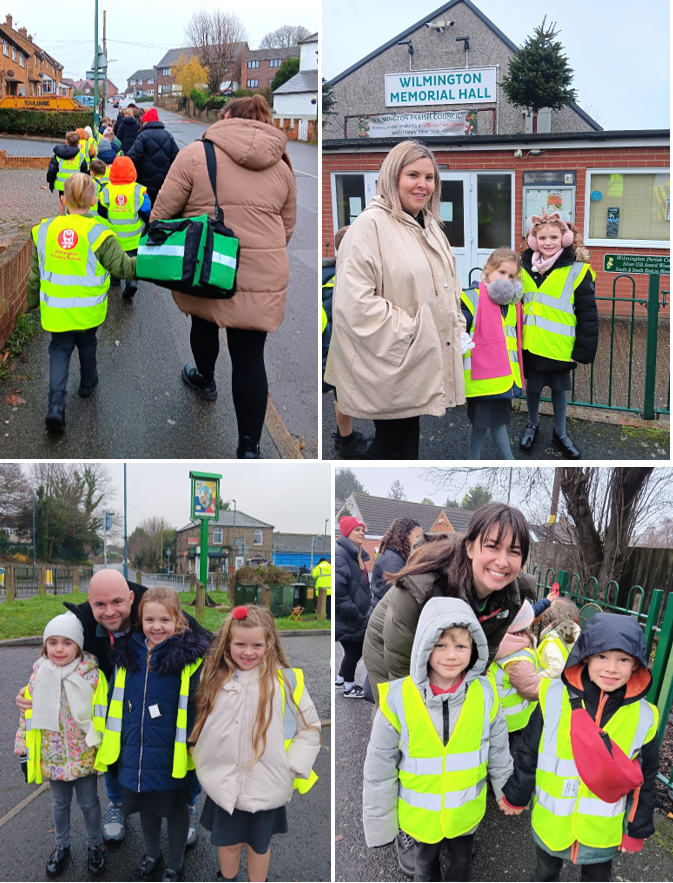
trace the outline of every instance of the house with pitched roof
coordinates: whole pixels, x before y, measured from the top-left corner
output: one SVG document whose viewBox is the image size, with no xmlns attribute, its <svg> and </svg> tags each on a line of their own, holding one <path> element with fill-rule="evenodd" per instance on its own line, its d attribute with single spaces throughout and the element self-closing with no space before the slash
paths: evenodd
<svg viewBox="0 0 673 883">
<path fill-rule="evenodd" d="M 63 66 L 35 43 L 25 27 L 13 29 L 13 16 L 7 13 L 5 22 L 0 25 L 0 98 L 6 95 L 32 97 L 63 94 L 67 95 L 69 91 L 59 89 Z"/>
<path fill-rule="evenodd" d="M 175 76 L 171 69 L 183 55 L 187 59 L 199 54 L 199 50 L 192 47 L 184 47 L 169 50 L 154 67 L 156 71 L 156 90 L 155 95 L 158 100 L 171 96 L 180 96 L 181 88 L 175 81 Z M 236 60 L 229 71 L 227 71 L 221 88 L 229 88 L 235 91 L 240 88 L 241 80 L 241 69 L 242 61 L 248 51 L 248 45 L 246 41 L 241 41 L 236 44 L 235 53 Z"/>
<path fill-rule="evenodd" d="M 260 91 L 269 87 L 282 64 L 289 57 L 300 57 L 300 46 L 291 47 L 280 47 L 264 49 L 248 50 L 243 57 L 240 77 L 241 87 L 251 90 Z"/>
<path fill-rule="evenodd" d="M 140 69 L 134 72 L 127 80 L 127 85 L 126 94 L 132 93 L 135 98 L 148 96 L 154 97 L 155 93 L 157 72 L 154 67 L 149 69 Z"/>
<path fill-rule="evenodd" d="M 208 520 L 208 545 L 209 569 L 213 571 L 226 571 L 233 567 L 237 569 L 253 559 L 271 561 L 273 549 L 273 525 L 262 521 L 239 510 L 221 510 L 219 518 Z M 187 523 L 176 532 L 177 573 L 199 573 L 200 539 L 201 526 L 200 521 Z"/>
<path fill-rule="evenodd" d="M 304 141 L 317 139 L 316 129 L 317 119 L 319 81 L 318 58 L 318 33 L 313 33 L 300 42 L 300 68 L 298 73 L 275 90 L 273 94 L 274 117 L 289 137 Z"/>
</svg>

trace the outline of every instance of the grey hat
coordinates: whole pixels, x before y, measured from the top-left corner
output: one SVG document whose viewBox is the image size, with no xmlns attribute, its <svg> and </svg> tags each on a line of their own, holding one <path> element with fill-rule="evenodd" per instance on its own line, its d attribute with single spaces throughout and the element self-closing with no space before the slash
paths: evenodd
<svg viewBox="0 0 673 883">
<path fill-rule="evenodd" d="M 82 650 L 84 641 L 84 632 L 82 624 L 78 618 L 71 612 L 66 612 L 55 617 L 49 622 L 45 628 L 43 636 L 43 644 L 50 637 L 63 637 L 74 641 Z"/>
</svg>

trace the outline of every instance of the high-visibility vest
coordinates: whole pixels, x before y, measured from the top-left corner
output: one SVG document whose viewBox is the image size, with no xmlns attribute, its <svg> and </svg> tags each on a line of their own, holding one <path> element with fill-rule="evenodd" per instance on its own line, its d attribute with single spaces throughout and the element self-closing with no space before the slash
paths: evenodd
<svg viewBox="0 0 673 883">
<path fill-rule="evenodd" d="M 41 769 L 41 742 L 42 730 L 32 728 L 32 707 L 27 709 L 24 716 L 26 727 L 25 739 L 27 750 L 27 782 L 41 784 L 43 780 Z M 107 682 L 103 672 L 99 670 L 99 676 L 97 685 L 93 698 L 92 718 L 96 732 L 102 739 L 105 726 L 105 718 L 107 707 Z M 23 697 L 28 700 L 32 699 L 28 686 L 27 686 Z"/>
<path fill-rule="evenodd" d="M 556 631 L 552 630 L 544 636 L 537 648 L 537 655 L 539 664 L 546 668 L 546 663 L 544 657 L 544 653 L 546 649 L 550 644 L 554 644 L 558 648 L 562 655 L 565 663 L 569 657 L 570 651 L 567 645 L 560 635 Z"/>
<path fill-rule="evenodd" d="M 56 190 L 63 192 L 65 183 L 71 175 L 79 173 L 83 156 L 79 153 L 74 157 L 68 160 L 57 156 L 58 169 L 54 185 Z"/>
<path fill-rule="evenodd" d="M 82 160 L 86 161 L 87 169 L 89 169 L 91 161 L 96 158 L 97 150 L 95 156 L 90 156 L 89 152 L 91 145 L 96 145 L 96 141 L 92 138 L 88 138 L 85 140 L 79 140 L 80 158 L 80 164 Z"/>
<path fill-rule="evenodd" d="M 107 208 L 108 214 L 107 224 L 117 237 L 124 251 L 134 250 L 138 247 L 143 226 L 143 222 L 138 213 L 142 205 L 146 190 L 145 186 L 134 183 L 121 185 L 110 183 L 100 192 L 100 203 Z"/>
<path fill-rule="evenodd" d="M 540 687 L 539 700 L 544 720 L 536 773 L 536 782 L 532 815 L 532 826 L 545 845 L 555 852 L 565 850 L 575 842 L 594 848 L 607 848 L 619 845 L 622 841 L 624 816 L 627 803 L 626 795 L 614 803 L 606 803 L 589 790 L 580 777 L 573 758 L 570 734 L 571 708 L 567 689 L 560 679 L 543 679 Z M 658 721 L 658 709 L 642 698 L 637 702 L 622 706 L 602 728 L 621 749 L 632 759 L 637 756 L 644 744 L 656 736 Z"/>
<path fill-rule="evenodd" d="M 104 187 L 109 185 L 110 181 L 110 168 L 106 165 L 106 171 L 101 176 L 97 177 L 91 176 L 97 188 L 97 195 L 100 200 L 100 195 Z"/>
<path fill-rule="evenodd" d="M 504 666 L 520 661 L 526 661 L 534 665 L 536 672 L 540 669 L 535 651 L 530 648 L 523 648 L 499 660 L 494 660 L 488 670 L 488 675 L 495 685 L 497 690 L 499 700 L 504 712 L 507 723 L 508 733 L 524 729 L 538 703 L 524 699 L 512 685 L 506 670 Z"/>
<path fill-rule="evenodd" d="M 312 570 L 312 576 L 315 581 L 315 589 L 325 588 L 327 596 L 331 595 L 331 566 L 329 562 L 321 562 Z"/>
<path fill-rule="evenodd" d="M 102 747 L 99 748 L 94 769 L 105 772 L 110 764 L 116 761 L 120 755 L 124 691 L 126 675 L 126 668 L 117 668 L 115 676 L 112 695 L 109 705 Z M 189 770 L 194 769 L 194 763 L 187 750 L 187 714 L 190 678 L 204 661 L 200 658 L 182 668 L 174 744 L 172 778 L 184 778 Z"/>
<path fill-rule="evenodd" d="M 552 270 L 538 289 L 532 277 L 526 269 L 522 269 L 523 297 L 523 349 L 541 356 L 560 361 L 571 361 L 575 340 L 576 317 L 574 310 L 574 293 L 588 271 L 594 281 L 596 274 L 588 263 L 574 262 L 569 266 Z"/>
<path fill-rule="evenodd" d="M 44 330 L 56 332 L 90 329 L 101 324 L 106 318 L 109 274 L 97 260 L 95 252 L 104 240 L 113 234 L 98 218 L 74 214 L 44 220 L 32 229 L 33 240 L 38 252 L 40 271 L 40 302 L 41 322 Z"/>
<path fill-rule="evenodd" d="M 399 827 L 412 837 L 426 843 L 434 843 L 463 835 L 476 826 L 486 813 L 486 777 L 489 746 L 490 726 L 495 718 L 499 704 L 496 692 L 488 678 L 480 676 L 473 681 L 466 692 L 464 704 L 448 744 L 444 745 L 433 724 L 420 692 L 410 677 L 379 684 L 380 710 L 401 736 L 400 743 L 398 814 Z"/>
<path fill-rule="evenodd" d="M 277 673 L 279 678 L 281 690 L 284 737 L 284 747 L 287 752 L 297 731 L 297 714 L 296 710 L 304 690 L 304 675 L 301 669 L 294 668 L 290 669 L 278 669 Z M 309 791 L 318 779 L 317 775 L 312 769 L 307 779 L 294 778 L 294 788 L 303 794 Z M 292 703 L 286 703 L 285 686 L 286 678 L 292 690 Z"/>
<path fill-rule="evenodd" d="M 471 375 L 472 361 L 470 349 L 463 357 L 463 365 L 466 396 L 471 397 L 490 395 L 497 395 L 508 391 L 515 384 L 521 389 L 522 385 L 517 344 L 516 309 L 515 304 L 510 304 L 505 318 L 501 317 L 503 336 L 509 359 L 510 373 L 504 376 L 483 379 L 473 380 Z M 469 309 L 473 318 L 473 327 L 476 320 L 479 298 L 479 289 L 467 289 L 461 293 L 461 300 Z"/>
</svg>

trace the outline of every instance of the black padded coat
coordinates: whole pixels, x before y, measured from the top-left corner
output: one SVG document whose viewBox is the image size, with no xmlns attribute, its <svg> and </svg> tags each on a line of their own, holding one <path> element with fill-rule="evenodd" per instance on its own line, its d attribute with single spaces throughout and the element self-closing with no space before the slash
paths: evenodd
<svg viewBox="0 0 673 883">
<path fill-rule="evenodd" d="M 371 601 L 370 614 L 392 586 L 392 583 L 383 576 L 384 572 L 397 573 L 404 567 L 406 560 L 396 549 L 389 547 L 384 550 L 378 557 L 373 567 L 371 581 Z"/>
<path fill-rule="evenodd" d="M 116 134 L 117 138 L 121 141 L 121 148 L 124 154 L 128 155 L 129 151 L 134 143 L 140 129 L 140 125 L 137 119 L 133 117 L 122 117 L 120 121 Z"/>
<path fill-rule="evenodd" d="M 363 572 L 359 564 L 356 545 L 346 537 L 340 536 L 336 539 L 335 556 L 335 602 L 335 640 L 340 641 L 363 641 L 368 621 L 371 595 L 368 579 Z M 369 556 L 363 549 L 361 555 L 363 561 L 369 560 Z"/>
<path fill-rule="evenodd" d="M 151 121 L 144 124 L 133 145 L 129 151 L 125 151 L 136 167 L 138 182 L 146 187 L 152 202 L 161 188 L 171 166 L 178 154 L 180 149 L 173 137 L 165 128 L 162 122 Z"/>
</svg>

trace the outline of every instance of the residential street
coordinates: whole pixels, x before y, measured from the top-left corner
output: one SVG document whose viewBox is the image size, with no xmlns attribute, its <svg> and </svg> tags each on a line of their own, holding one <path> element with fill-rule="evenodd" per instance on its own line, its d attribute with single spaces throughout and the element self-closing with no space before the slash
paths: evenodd
<svg viewBox="0 0 673 883">
<path fill-rule="evenodd" d="M 78 398 L 79 372 L 77 354 L 72 356 L 66 409 L 67 429 L 63 436 L 50 436 L 44 430 L 48 385 L 48 334 L 42 333 L 24 348 L 25 362 L 15 361 L 10 375 L 0 387 L 0 442 L 3 458 L 128 458 L 235 457 L 237 434 L 231 394 L 231 366 L 226 351 L 226 336 L 221 332 L 221 351 L 216 367 L 217 403 L 205 403 L 181 382 L 181 367 L 192 359 L 189 341 L 190 320 L 176 308 L 169 291 L 141 281 L 134 302 L 123 302 L 118 289 L 111 289 L 107 319 L 98 334 L 99 387 L 91 399 Z M 265 351 L 269 388 L 269 404 L 260 446 L 265 458 L 318 457 L 318 334 L 317 267 L 318 149 L 311 144 L 288 142 L 288 151 L 295 170 L 298 194 L 298 222 L 289 246 L 290 279 L 285 320 L 280 329 L 268 338 Z M 3 171 L 3 186 L 0 195 L 0 234 L 6 220 L 19 218 L 27 226 L 56 213 L 56 199 L 45 187 L 45 172 L 36 170 Z M 161 110 L 160 117 L 182 147 L 201 137 L 207 126 Z M 2 138 L 0 148 L 10 155 L 50 156 L 55 142 Z M 27 404 L 11 407 L 5 399 L 19 388 Z"/>
</svg>

